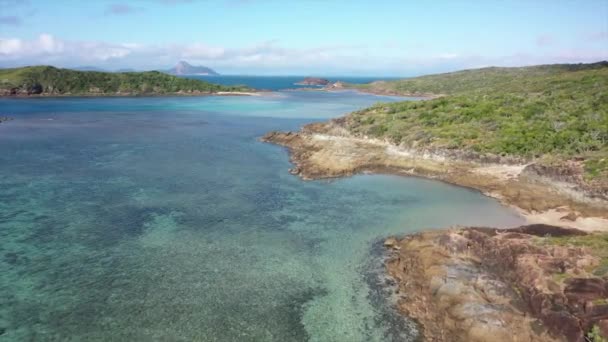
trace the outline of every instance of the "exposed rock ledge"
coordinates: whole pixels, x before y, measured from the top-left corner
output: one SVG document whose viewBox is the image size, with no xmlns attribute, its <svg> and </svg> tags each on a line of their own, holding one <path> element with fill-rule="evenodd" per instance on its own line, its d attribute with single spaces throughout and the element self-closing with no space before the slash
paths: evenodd
<svg viewBox="0 0 608 342">
<path fill-rule="evenodd" d="M 440 180 L 454 184 L 477 189 L 487 195 L 498 199 L 505 204 L 513 206 L 531 223 L 541 223 L 587 230 L 608 230 L 608 186 L 584 183 L 579 172 L 581 165 L 573 165 L 568 172 L 555 172 L 513 160 L 498 158 L 486 160 L 456 152 L 450 154 L 433 151 L 420 151 L 402 148 L 382 141 L 351 136 L 335 119 L 327 123 L 318 123 L 307 125 L 299 132 L 271 132 L 262 137 L 262 141 L 270 142 L 287 147 L 291 153 L 291 160 L 294 165 L 290 172 L 306 179 L 328 178 L 346 176 L 364 172 L 388 173 L 421 176 Z"/>
<path fill-rule="evenodd" d="M 386 240 L 385 246 L 392 251 L 386 265 L 390 274 L 396 281 L 399 309 L 420 323 L 426 341 L 584 341 L 592 329 L 604 336 L 608 336 L 608 267 L 605 250 L 608 246 L 608 234 L 588 235 L 581 231 L 542 225 L 532 225 L 509 230 L 482 228 L 461 228 L 426 232 L 408 236 L 400 241 L 393 238 Z"/>
</svg>

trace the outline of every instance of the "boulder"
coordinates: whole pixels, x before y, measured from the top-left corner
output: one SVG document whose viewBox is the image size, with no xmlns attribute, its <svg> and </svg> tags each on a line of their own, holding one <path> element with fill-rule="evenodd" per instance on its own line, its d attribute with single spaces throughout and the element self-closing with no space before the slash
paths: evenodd
<svg viewBox="0 0 608 342">
<path fill-rule="evenodd" d="M 565 281 L 566 286 L 564 292 L 569 301 L 574 303 L 579 302 L 579 303 L 599 299 L 604 299 L 608 297 L 606 293 L 606 285 L 605 281 L 599 278 L 570 278 Z"/>
</svg>

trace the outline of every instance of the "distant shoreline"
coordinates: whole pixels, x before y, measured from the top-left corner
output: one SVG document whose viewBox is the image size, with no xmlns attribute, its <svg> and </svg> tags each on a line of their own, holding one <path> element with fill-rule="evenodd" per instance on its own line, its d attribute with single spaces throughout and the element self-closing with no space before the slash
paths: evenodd
<svg viewBox="0 0 608 342">
<path fill-rule="evenodd" d="M 270 132 L 260 139 L 263 141 L 287 147 L 290 153 L 290 159 L 294 166 L 290 172 L 306 180 L 343 177 L 361 173 L 380 173 L 424 177 L 478 190 L 487 196 L 495 198 L 505 205 L 513 208 L 530 223 L 542 223 L 591 231 L 608 231 L 608 203 L 605 199 L 595 198 L 584 189 L 575 189 L 574 184 L 567 186 L 562 181 L 553 179 L 550 174 L 537 173 L 532 163 L 520 161 L 490 163 L 468 158 L 454 150 L 450 156 L 439 151 L 407 150 L 383 141 L 353 136 L 348 133 L 333 120 L 326 123 L 316 123 L 307 125 L 299 132 Z"/>
<path fill-rule="evenodd" d="M 22 94 L 12 95 L 8 95 L 0 94 L 0 98 L 9 99 L 52 98 L 125 98 L 130 97 L 134 98 L 153 97 L 195 97 L 218 96 L 261 96 L 266 91 L 257 91 L 255 92 L 225 92 L 203 93 L 170 93 L 148 94 L 96 94 L 92 93 L 88 94 L 36 94 L 26 95 Z"/>
</svg>

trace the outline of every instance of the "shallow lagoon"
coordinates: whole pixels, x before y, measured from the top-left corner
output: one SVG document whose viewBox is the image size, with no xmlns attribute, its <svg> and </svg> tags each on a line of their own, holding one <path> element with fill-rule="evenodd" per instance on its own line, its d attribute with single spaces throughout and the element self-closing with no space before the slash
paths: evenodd
<svg viewBox="0 0 608 342">
<path fill-rule="evenodd" d="M 384 236 L 449 225 L 514 225 L 522 222 L 514 213 L 478 192 L 425 179 L 378 175 L 363 175 L 339 180 L 304 182 L 288 173 L 288 155 L 283 148 L 258 142 L 258 137 L 271 130 L 296 129 L 304 123 L 334 117 L 379 101 L 392 101 L 396 99 L 351 93 L 288 92 L 259 97 L 91 98 L 30 99 L 0 100 L 0 113 L 16 118 L 0 126 L 0 340 L 35 340 L 296 341 L 382 341 L 415 336 L 411 324 L 397 316 L 375 287 L 381 268 L 377 244 Z"/>
</svg>

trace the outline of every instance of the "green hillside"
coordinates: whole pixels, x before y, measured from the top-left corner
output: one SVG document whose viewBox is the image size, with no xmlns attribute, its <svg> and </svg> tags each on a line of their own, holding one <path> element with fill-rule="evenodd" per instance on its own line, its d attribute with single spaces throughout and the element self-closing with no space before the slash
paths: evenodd
<svg viewBox="0 0 608 342">
<path fill-rule="evenodd" d="M 565 76 L 577 71 L 605 70 L 608 66 L 608 61 L 589 64 L 562 64 L 507 68 L 503 67 L 492 67 L 417 77 L 403 80 L 374 82 L 369 84 L 350 84 L 349 86 L 365 90 L 390 91 L 405 94 L 413 93 L 450 94 L 497 91 L 508 92 L 534 92 L 546 90 L 543 81 L 548 80 L 559 82 L 561 77 Z"/>
<path fill-rule="evenodd" d="M 223 91 L 243 91 L 252 90 L 242 86 L 223 86 L 197 80 L 187 79 L 169 75 L 155 71 L 143 72 L 112 73 L 88 71 L 78 71 L 67 69 L 61 69 L 50 66 L 34 66 L 30 67 L 7 69 L 0 69 L 0 95 L 30 95 L 34 94 L 55 95 L 130 95 L 192 93 L 213 93 Z"/>
<path fill-rule="evenodd" d="M 402 93 L 433 93 L 446 95 L 432 100 L 381 104 L 350 114 L 345 123 L 353 133 L 387 139 L 395 143 L 418 148 L 435 148 L 469 150 L 484 154 L 507 155 L 528 158 L 584 159 L 588 177 L 608 176 L 608 61 L 594 64 L 553 65 L 517 68 L 488 68 L 420 77 L 404 80 L 377 83 L 360 87 L 381 87 Z"/>
</svg>

